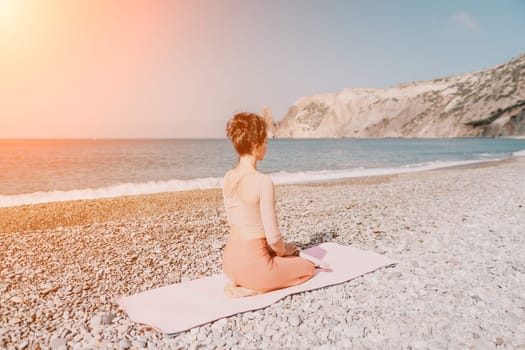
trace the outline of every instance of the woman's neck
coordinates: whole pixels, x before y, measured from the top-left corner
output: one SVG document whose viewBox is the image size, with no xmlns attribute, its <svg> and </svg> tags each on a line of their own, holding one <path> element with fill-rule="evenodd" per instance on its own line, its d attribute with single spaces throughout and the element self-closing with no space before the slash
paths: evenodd
<svg viewBox="0 0 525 350">
<path fill-rule="evenodd" d="M 240 157 L 239 161 L 237 166 L 239 170 L 244 171 L 251 171 L 256 170 L 257 161 L 255 156 L 251 155 L 245 155 Z"/>
</svg>

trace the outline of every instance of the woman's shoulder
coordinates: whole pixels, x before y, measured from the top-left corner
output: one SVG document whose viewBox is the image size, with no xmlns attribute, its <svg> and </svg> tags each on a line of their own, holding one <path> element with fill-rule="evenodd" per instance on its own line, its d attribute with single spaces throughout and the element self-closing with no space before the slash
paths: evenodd
<svg viewBox="0 0 525 350">
<path fill-rule="evenodd" d="M 273 186 L 273 180 L 271 176 L 267 174 L 259 172 L 257 172 L 258 177 L 261 184 L 262 185 L 269 185 Z"/>
<path fill-rule="evenodd" d="M 224 176 L 223 179 L 227 179 L 231 174 L 233 171 L 233 169 L 231 169 L 227 171 Z"/>
</svg>

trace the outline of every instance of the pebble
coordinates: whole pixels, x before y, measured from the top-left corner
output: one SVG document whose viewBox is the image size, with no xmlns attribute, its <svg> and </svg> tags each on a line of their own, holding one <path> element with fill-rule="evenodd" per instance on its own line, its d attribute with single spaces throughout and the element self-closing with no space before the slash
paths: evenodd
<svg viewBox="0 0 525 350">
<path fill-rule="evenodd" d="M 97 326 L 101 325 L 102 320 L 102 316 L 99 314 L 94 316 L 90 319 L 90 320 L 89 324 L 92 329 L 96 327 Z"/>
<path fill-rule="evenodd" d="M 423 341 L 416 341 L 412 343 L 412 348 L 416 350 L 423 350 L 428 348 L 428 346 L 427 342 Z"/>
<path fill-rule="evenodd" d="M 343 331 L 345 335 L 351 338 L 362 337 L 363 335 L 363 329 L 360 327 L 353 325 Z"/>
<path fill-rule="evenodd" d="M 103 315 L 102 315 L 100 320 L 100 324 L 104 325 L 108 325 L 112 323 L 114 318 L 117 316 L 113 314 L 105 314 Z"/>
<path fill-rule="evenodd" d="M 223 243 L 219 242 L 212 242 L 211 245 L 213 249 L 218 250 L 222 249 L 223 245 Z"/>
<path fill-rule="evenodd" d="M 123 339 L 119 341 L 119 347 L 122 349 L 127 349 L 131 347 L 132 345 L 132 343 L 127 339 Z"/>
<path fill-rule="evenodd" d="M 116 328 L 118 333 L 121 334 L 126 334 L 128 332 L 129 326 L 129 325 L 124 324 L 126 325 L 121 325 L 117 327 Z"/>
<path fill-rule="evenodd" d="M 23 301 L 23 299 L 21 297 L 17 296 L 13 296 L 12 298 L 11 296 L 11 301 L 15 303 L 22 303 Z"/>
<path fill-rule="evenodd" d="M 520 318 L 513 313 L 509 311 L 505 317 L 505 323 L 509 325 L 516 326 L 517 326 L 521 323 Z M 525 301 L 524 304 L 525 306 Z"/>
<path fill-rule="evenodd" d="M 131 342 L 132 346 L 134 346 L 140 349 L 143 348 L 145 348 L 147 344 L 146 343 L 146 342 L 138 340 L 134 340 Z"/>
<path fill-rule="evenodd" d="M 398 271 L 394 272 L 393 272 L 389 274 L 388 273 L 387 279 L 397 279 L 401 277 L 402 275 L 402 273 Z"/>
<path fill-rule="evenodd" d="M 56 338 L 52 340 L 51 339 L 50 345 L 51 349 L 56 350 L 61 349 L 59 350 L 66 349 L 66 340 L 63 338 Z"/>
<path fill-rule="evenodd" d="M 29 343 L 29 341 L 25 340 L 18 344 L 17 348 L 20 350 L 25 349 L 28 347 Z"/>
<path fill-rule="evenodd" d="M 288 321 L 291 326 L 296 327 L 300 325 L 301 324 L 301 320 L 299 316 L 295 315 L 292 315 L 288 317 Z"/>
</svg>

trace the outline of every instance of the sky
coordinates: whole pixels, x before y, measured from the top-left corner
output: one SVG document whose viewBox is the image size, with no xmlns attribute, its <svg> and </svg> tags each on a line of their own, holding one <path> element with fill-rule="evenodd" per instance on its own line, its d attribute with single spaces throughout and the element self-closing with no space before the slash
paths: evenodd
<svg viewBox="0 0 525 350">
<path fill-rule="evenodd" d="M 302 96 L 327 92 L 334 93 L 346 88 L 383 88 L 406 82 L 432 79 L 480 70 L 505 62 L 525 52 L 525 0 L 436 1 L 384 0 L 353 1 L 273 0 L 140 0 L 0 0 L 0 138 L 223 138 L 226 121 L 236 113 L 244 111 L 259 113 L 267 105 L 273 113 L 275 120 L 280 120 L 292 104 Z"/>
</svg>

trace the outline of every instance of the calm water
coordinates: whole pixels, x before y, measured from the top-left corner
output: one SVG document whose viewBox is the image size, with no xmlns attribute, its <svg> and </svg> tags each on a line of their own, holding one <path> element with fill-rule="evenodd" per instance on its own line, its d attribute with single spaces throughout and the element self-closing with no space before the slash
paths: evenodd
<svg viewBox="0 0 525 350">
<path fill-rule="evenodd" d="M 219 187 L 224 173 L 234 165 L 237 159 L 229 140 L 193 140 L 170 139 L 166 140 L 0 140 L 0 206 L 74 199 L 110 197 L 123 195 Z M 464 139 L 274 139 L 269 141 L 266 159 L 259 163 L 259 170 L 271 174 L 276 183 L 288 183 L 316 181 L 362 176 L 425 170 L 460 164 L 506 158 L 515 155 L 523 155 L 525 148 L 525 140 L 511 139 Z"/>
</svg>

